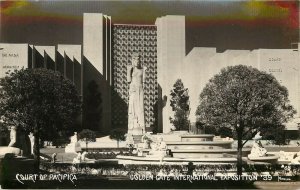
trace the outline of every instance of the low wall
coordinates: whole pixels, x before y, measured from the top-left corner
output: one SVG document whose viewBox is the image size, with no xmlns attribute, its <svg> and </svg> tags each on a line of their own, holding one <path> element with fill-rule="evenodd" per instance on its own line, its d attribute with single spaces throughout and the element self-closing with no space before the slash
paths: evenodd
<svg viewBox="0 0 300 190">
<path fill-rule="evenodd" d="M 0 183 L 3 184 L 5 184 L 7 180 L 8 181 L 16 179 L 16 174 L 33 174 L 34 172 L 34 160 L 32 159 L 27 158 L 23 157 L 15 157 L 12 155 L 10 155 L 6 154 L 6 155 L 1 157 L 0 160 Z"/>
</svg>

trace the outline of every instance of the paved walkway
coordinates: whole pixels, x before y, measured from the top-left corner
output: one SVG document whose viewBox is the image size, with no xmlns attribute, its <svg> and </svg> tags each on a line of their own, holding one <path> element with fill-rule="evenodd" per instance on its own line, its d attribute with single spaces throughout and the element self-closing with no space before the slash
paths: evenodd
<svg viewBox="0 0 300 190">
<path fill-rule="evenodd" d="M 258 189 L 262 189 L 279 190 L 300 190 L 300 182 L 263 182 L 259 181 L 261 182 L 255 182 L 254 184 Z"/>
</svg>

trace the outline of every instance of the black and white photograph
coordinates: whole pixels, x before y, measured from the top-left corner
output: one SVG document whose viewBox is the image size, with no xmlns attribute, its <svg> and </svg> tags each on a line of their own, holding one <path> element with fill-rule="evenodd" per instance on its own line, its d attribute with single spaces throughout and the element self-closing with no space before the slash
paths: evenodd
<svg viewBox="0 0 300 190">
<path fill-rule="evenodd" d="M 300 187 L 300 1 L 296 0 L 113 0 L 0 0 L 0 189 L 274 189 L 296 190 Z"/>
</svg>

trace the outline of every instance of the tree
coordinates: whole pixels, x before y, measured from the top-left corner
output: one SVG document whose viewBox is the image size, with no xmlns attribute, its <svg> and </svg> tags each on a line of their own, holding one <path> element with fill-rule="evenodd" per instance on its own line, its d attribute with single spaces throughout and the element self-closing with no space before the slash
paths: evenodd
<svg viewBox="0 0 300 190">
<path fill-rule="evenodd" d="M 286 140 L 285 127 L 286 126 L 280 125 L 276 126 L 272 126 L 272 130 L 270 130 L 267 128 L 263 128 L 261 131 L 262 138 L 265 140 L 270 140 L 274 142 L 274 144 L 279 145 L 285 145 L 287 144 Z"/>
<path fill-rule="evenodd" d="M 0 116 L 2 117 L 4 124 L 8 126 L 11 125 L 18 127 L 27 133 L 32 132 L 35 137 L 34 148 L 35 169 L 38 171 L 40 159 L 39 157 L 40 153 L 39 151 L 40 145 L 39 139 L 43 138 L 51 132 L 62 130 L 67 130 L 73 123 L 76 118 L 79 114 L 81 109 L 81 105 L 80 98 L 75 87 L 71 81 L 63 77 L 60 73 L 45 69 L 23 69 L 21 70 L 12 72 L 0 80 L 0 86 L 2 87 L 0 95 Z"/>
<path fill-rule="evenodd" d="M 93 80 L 88 84 L 88 92 L 84 102 L 85 110 L 84 127 L 88 129 L 95 130 L 99 125 L 100 119 L 101 121 L 101 116 L 102 110 L 100 104 L 101 106 L 102 101 L 101 94 L 98 89 L 99 87 L 97 83 Z"/>
<path fill-rule="evenodd" d="M 173 86 L 173 88 L 170 95 L 171 95 L 170 106 L 172 107 L 172 111 L 174 111 L 174 118 L 170 117 L 170 121 L 174 126 L 176 131 L 177 130 L 189 130 L 190 122 L 188 118 L 190 111 L 189 100 L 188 89 L 183 87 L 185 86 L 183 84 L 181 80 L 182 79 L 178 79 Z"/>
<path fill-rule="evenodd" d="M 86 149 L 88 149 L 88 143 L 91 142 L 95 142 L 96 140 L 96 133 L 93 131 L 89 129 L 83 129 L 78 135 L 78 139 L 83 140 L 86 144 Z"/>
<path fill-rule="evenodd" d="M 7 139 L 9 139 L 9 131 L 7 127 L 3 125 L 1 121 L 0 122 L 0 146 L 6 146 L 7 144 Z"/>
<path fill-rule="evenodd" d="M 126 132 L 123 130 L 125 129 L 117 128 L 113 130 L 112 130 L 110 135 L 110 139 L 118 140 L 117 141 L 117 146 L 119 149 L 119 141 L 124 141 L 126 139 L 125 136 Z"/>
<path fill-rule="evenodd" d="M 223 127 L 218 128 L 218 132 L 217 130 L 218 135 L 222 137 L 223 138 L 228 137 L 232 138 L 233 137 L 233 133 L 231 128 L 223 126 Z"/>
<path fill-rule="evenodd" d="M 281 124 L 286 122 L 293 117 L 295 111 L 289 103 L 287 89 L 278 82 L 273 75 L 268 74 L 257 69 L 250 67 L 240 65 L 238 66 L 228 67 L 221 70 L 220 74 L 215 75 L 206 85 L 200 95 L 200 104 L 197 109 L 196 114 L 198 119 L 207 125 L 231 127 L 235 131 L 238 144 L 237 174 L 242 174 L 242 148 L 247 141 L 263 128 Z"/>
</svg>

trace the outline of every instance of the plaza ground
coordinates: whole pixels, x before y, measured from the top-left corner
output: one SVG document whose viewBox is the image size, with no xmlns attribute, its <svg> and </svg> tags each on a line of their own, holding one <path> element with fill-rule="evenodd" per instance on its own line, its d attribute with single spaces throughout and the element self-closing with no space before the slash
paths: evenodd
<svg viewBox="0 0 300 190">
<path fill-rule="evenodd" d="M 87 189 L 150 189 L 212 189 L 261 189 L 265 190 L 269 189 L 276 190 L 297 190 L 300 186 L 300 182 L 265 182 L 259 181 L 252 183 L 242 182 L 231 182 L 225 181 L 221 182 L 201 181 L 191 183 L 186 181 L 172 181 L 168 182 L 156 181 L 140 181 L 120 180 L 111 178 L 105 179 L 97 176 L 97 179 L 79 179 L 73 183 L 69 181 L 57 182 L 59 181 L 39 181 L 34 183 L 32 182 L 27 182 L 23 185 L 16 181 L 10 182 L 8 187 L 3 187 L 11 189 L 14 188 L 23 189 L 27 188 L 34 189 Z"/>
<path fill-rule="evenodd" d="M 300 188 L 300 182 L 255 182 L 254 184 L 257 189 L 263 189 L 280 190 L 299 190 Z"/>
<path fill-rule="evenodd" d="M 72 162 L 75 157 L 76 157 L 76 153 L 65 153 L 65 149 L 63 148 L 43 148 L 39 151 L 43 154 L 46 155 L 50 159 L 52 154 L 55 153 L 57 153 L 57 162 L 73 163 Z M 266 147 L 267 151 L 270 152 L 278 152 L 281 150 L 285 151 L 286 152 L 298 152 L 300 151 L 300 147 L 298 145 L 298 147 L 280 146 L 276 147 Z"/>
<path fill-rule="evenodd" d="M 75 158 L 77 154 L 75 153 L 65 153 L 65 149 L 63 148 L 44 148 L 40 149 L 41 154 L 50 159 L 52 154 L 54 153 L 58 153 L 57 154 L 56 158 L 57 162 L 72 163 L 73 159 Z"/>
<path fill-rule="evenodd" d="M 300 189 L 300 181 L 292 182 L 268 181 L 256 181 L 253 183 L 247 183 L 247 182 L 240 184 L 236 182 L 217 182 L 201 181 L 192 183 L 183 181 L 169 183 L 171 182 L 153 181 L 136 181 L 124 180 L 123 178 L 111 177 L 106 178 L 97 176 L 99 177 L 92 177 L 93 179 L 88 178 L 84 179 L 79 179 L 73 184 L 68 181 L 64 183 L 52 182 L 49 181 L 42 184 L 28 184 L 19 188 L 89 188 L 106 189 L 130 188 L 134 189 L 145 188 L 151 188 L 155 189 L 166 188 L 174 188 L 205 189 L 246 189 L 254 189 L 291 190 L 295 190 Z M 76 153 L 65 153 L 64 148 L 44 148 L 40 150 L 42 154 L 49 157 L 54 153 L 57 153 L 57 162 L 71 163 L 76 156 Z M 270 151 L 276 151 L 283 150 L 287 152 L 296 152 L 300 151 L 300 147 L 286 147 L 283 146 L 279 147 L 265 147 Z"/>
</svg>

